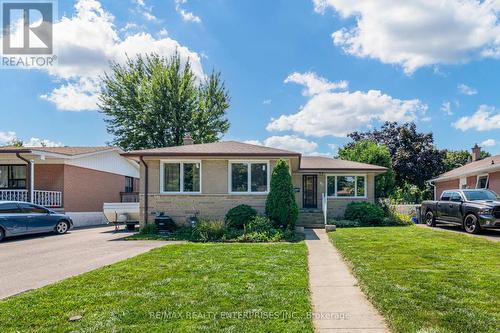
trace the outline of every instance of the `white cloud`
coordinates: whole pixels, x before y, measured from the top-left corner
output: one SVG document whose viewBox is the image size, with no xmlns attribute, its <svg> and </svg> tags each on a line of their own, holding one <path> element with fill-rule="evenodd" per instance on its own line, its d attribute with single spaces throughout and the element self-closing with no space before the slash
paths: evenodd
<svg viewBox="0 0 500 333">
<path fill-rule="evenodd" d="M 175 0 L 176 4 L 175 10 L 181 15 L 181 18 L 185 21 L 190 22 L 201 23 L 201 19 L 200 17 L 195 15 L 191 12 L 187 11 L 186 10 L 182 8 L 182 5 L 186 4 L 188 0 Z"/>
<path fill-rule="evenodd" d="M 304 82 L 306 93 L 316 92 L 297 113 L 289 115 L 283 115 L 276 119 L 272 119 L 267 127 L 267 131 L 286 131 L 291 130 L 309 136 L 321 137 L 330 135 L 340 137 L 344 137 L 349 133 L 372 125 L 376 122 L 391 121 L 403 122 L 416 120 L 418 116 L 424 118 L 428 107 L 418 99 L 406 100 L 396 99 L 377 90 L 347 92 L 334 92 L 317 89 L 315 82 L 309 87 L 310 82 Z M 328 87 L 328 81 L 320 79 L 325 81 Z"/>
<path fill-rule="evenodd" d="M 317 12 L 324 13 L 327 8 L 332 8 L 343 18 L 355 18 L 355 26 L 345 27 L 331 34 L 334 44 L 343 48 L 346 53 L 360 57 L 374 58 L 384 63 L 401 65 L 409 75 L 420 67 L 441 64 L 457 64 L 480 58 L 500 58 L 500 24 L 498 20 L 500 9 L 500 1 L 496 0 L 479 1 L 475 0 L 401 0 L 313 0 Z"/>
<path fill-rule="evenodd" d="M 43 147 L 41 146 L 50 147 L 55 147 L 62 146 L 63 144 L 59 142 L 55 142 L 47 139 L 42 139 L 33 137 L 26 141 L 22 140 L 25 147 Z M 5 145 L 10 143 L 14 141 L 15 140 L 20 140 L 19 138 L 14 131 L 12 131 L 4 132 L 0 131 L 0 145 Z"/>
<path fill-rule="evenodd" d="M 27 147 L 60 147 L 64 145 L 60 142 L 55 142 L 50 140 L 37 138 L 32 137 L 29 141 L 24 142 L 24 146 Z"/>
<path fill-rule="evenodd" d="M 500 129 L 500 111 L 494 107 L 486 105 L 481 105 L 475 113 L 470 116 L 465 116 L 460 118 L 459 120 L 452 124 L 454 127 L 463 131 L 466 131 L 470 129 L 474 129 L 478 131 L 484 131 L 496 129 Z"/>
<path fill-rule="evenodd" d="M 491 147 L 496 145 L 497 144 L 496 140 L 492 139 L 488 139 L 484 141 L 481 144 L 481 146 L 486 147 Z"/>
<path fill-rule="evenodd" d="M 52 91 L 41 96 L 44 99 L 53 103 L 61 110 L 80 111 L 97 109 L 98 77 L 108 70 L 110 61 L 124 63 L 127 56 L 133 57 L 139 54 L 146 54 L 155 53 L 167 57 L 177 51 L 183 60 L 191 62 L 192 68 L 197 77 L 202 78 L 204 77 L 200 56 L 186 47 L 160 33 L 159 39 L 148 33 L 140 32 L 126 35 L 123 39 L 119 35 L 119 31 L 114 24 L 114 17 L 108 12 L 104 10 L 99 2 L 95 0 L 78 0 L 75 5 L 75 15 L 71 17 L 62 17 L 60 21 L 54 25 L 55 41 L 58 52 L 58 62 L 56 66 L 48 69 L 48 73 L 61 82 L 61 85 Z M 128 22 L 128 28 L 137 27 Z M 138 5 L 143 2 L 139 1 Z"/>
<path fill-rule="evenodd" d="M 263 101 L 262 104 L 264 105 L 268 105 L 272 103 L 272 100 L 271 99 L 267 99 Z"/>
<path fill-rule="evenodd" d="M 151 6 L 147 6 L 144 0 L 134 0 L 132 1 L 136 4 L 137 12 L 139 12 L 146 20 L 151 21 L 156 21 L 158 20 L 157 17 L 152 14 L 152 8 Z"/>
<path fill-rule="evenodd" d="M 466 95 L 474 95 L 478 93 L 479 92 L 475 89 L 464 84 L 460 84 L 457 86 L 459 93 Z"/>
<path fill-rule="evenodd" d="M 316 142 L 310 141 L 307 140 L 294 135 L 285 135 L 283 136 L 272 136 L 262 141 L 256 140 L 251 140 L 243 141 L 246 143 L 259 145 L 298 152 L 305 153 L 312 153 L 317 149 L 318 145 Z"/>
<path fill-rule="evenodd" d="M 11 131 L 6 132 L 0 131 L 0 145 L 4 145 L 9 143 L 17 139 L 17 137 L 15 132 Z"/>
<path fill-rule="evenodd" d="M 451 103 L 449 102 L 443 102 L 440 108 L 440 109 L 444 114 L 449 116 L 453 115 L 453 113 L 451 109 Z"/>
<path fill-rule="evenodd" d="M 312 96 L 317 94 L 334 90 L 343 90 L 347 89 L 348 85 L 348 81 L 330 82 L 323 77 L 318 77 L 316 73 L 311 72 L 301 73 L 294 72 L 287 77 L 284 82 L 287 83 L 296 83 L 304 86 L 303 94 L 306 96 Z"/>
</svg>

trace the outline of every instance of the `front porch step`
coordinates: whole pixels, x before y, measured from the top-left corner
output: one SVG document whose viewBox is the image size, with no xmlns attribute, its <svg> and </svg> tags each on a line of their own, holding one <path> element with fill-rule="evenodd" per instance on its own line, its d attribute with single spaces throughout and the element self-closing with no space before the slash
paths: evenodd
<svg viewBox="0 0 500 333">
<path fill-rule="evenodd" d="M 298 219 L 296 225 L 308 228 L 311 228 L 324 227 L 324 220 L 323 213 L 319 210 L 301 210 L 299 213 Z"/>
</svg>

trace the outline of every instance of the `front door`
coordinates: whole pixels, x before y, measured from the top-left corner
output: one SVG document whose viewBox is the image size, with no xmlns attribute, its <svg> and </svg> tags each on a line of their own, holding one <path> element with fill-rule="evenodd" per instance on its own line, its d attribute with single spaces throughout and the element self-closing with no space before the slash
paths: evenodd
<svg viewBox="0 0 500 333">
<path fill-rule="evenodd" d="M 303 208 L 317 208 L 317 175 L 303 175 Z"/>
</svg>

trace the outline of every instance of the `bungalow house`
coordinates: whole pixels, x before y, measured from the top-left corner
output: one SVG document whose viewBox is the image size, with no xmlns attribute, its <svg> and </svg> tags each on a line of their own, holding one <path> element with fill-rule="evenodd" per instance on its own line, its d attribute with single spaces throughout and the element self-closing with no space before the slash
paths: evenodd
<svg viewBox="0 0 500 333">
<path fill-rule="evenodd" d="M 105 222 L 102 212 L 103 202 L 111 202 L 138 201 L 138 187 L 139 165 L 135 162 L 125 158 L 120 155 L 123 151 L 114 147 L 0 147 L 0 200 L 26 201 L 63 211 L 73 219 L 76 226 L 99 224 Z"/>
<path fill-rule="evenodd" d="M 445 173 L 430 181 L 435 187 L 435 198 L 440 198 L 443 191 L 453 189 L 490 189 L 500 194 L 500 155 L 498 155 L 482 159 L 480 158 L 481 154 L 481 148 L 476 144 L 472 149 L 472 161 L 465 165 Z"/>
<path fill-rule="evenodd" d="M 163 212 L 172 217 L 176 223 L 185 223 L 190 216 L 196 215 L 213 218 L 223 218 L 228 210 L 240 204 L 248 204 L 261 213 L 265 210 L 266 197 L 270 189 L 270 180 L 273 169 L 278 159 L 286 159 L 290 166 L 298 205 L 300 209 L 299 225 L 307 225 L 324 223 L 324 212 L 329 218 L 342 215 L 348 202 L 355 201 L 374 201 L 374 177 L 386 171 L 384 167 L 324 157 L 308 157 L 296 152 L 232 141 L 201 144 L 192 144 L 192 138 L 186 137 L 182 146 L 133 151 L 122 155 L 140 162 L 141 168 L 140 197 L 141 223 L 153 221 L 156 213 Z"/>
</svg>

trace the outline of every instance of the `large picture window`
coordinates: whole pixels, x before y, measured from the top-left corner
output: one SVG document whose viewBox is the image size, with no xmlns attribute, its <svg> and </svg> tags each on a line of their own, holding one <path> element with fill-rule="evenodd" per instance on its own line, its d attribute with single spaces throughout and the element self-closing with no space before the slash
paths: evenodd
<svg viewBox="0 0 500 333">
<path fill-rule="evenodd" d="M 0 165 L 0 189 L 26 189 L 27 182 L 26 165 Z"/>
<path fill-rule="evenodd" d="M 243 162 L 235 161 L 229 163 L 229 173 L 230 171 L 229 180 L 230 180 L 229 189 L 229 193 L 267 193 L 269 185 L 269 164 L 267 161 L 263 162 L 257 161 L 253 162 Z"/>
<path fill-rule="evenodd" d="M 366 198 L 366 175 L 328 175 L 326 180 L 327 194 L 328 197 L 351 198 Z"/>
<path fill-rule="evenodd" d="M 186 161 L 178 162 L 162 161 L 161 166 L 161 192 L 165 194 L 172 193 L 201 193 L 201 161 Z"/>
</svg>

